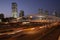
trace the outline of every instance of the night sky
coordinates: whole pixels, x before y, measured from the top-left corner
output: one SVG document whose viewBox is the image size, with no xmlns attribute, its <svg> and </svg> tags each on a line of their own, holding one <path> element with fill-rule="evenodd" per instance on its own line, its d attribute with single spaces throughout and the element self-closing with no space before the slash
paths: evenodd
<svg viewBox="0 0 60 40">
<path fill-rule="evenodd" d="M 24 10 L 25 14 L 25 15 L 32 14 L 33 12 L 33 14 L 37 13 L 39 8 L 42 8 L 43 10 L 47 10 L 51 12 L 52 11 L 55 9 L 56 11 L 60 11 L 60 0 L 0 0 L 0 13 L 4 13 L 5 17 L 9 17 L 12 16 L 11 10 L 12 11 L 11 7 L 11 3 L 14 2 L 16 2 L 18 5 L 18 14 L 20 10 Z"/>
</svg>

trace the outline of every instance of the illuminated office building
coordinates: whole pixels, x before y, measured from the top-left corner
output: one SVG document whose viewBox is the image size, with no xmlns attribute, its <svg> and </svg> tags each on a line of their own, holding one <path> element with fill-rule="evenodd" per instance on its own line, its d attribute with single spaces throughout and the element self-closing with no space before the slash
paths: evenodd
<svg viewBox="0 0 60 40">
<path fill-rule="evenodd" d="M 43 14 L 43 9 L 39 8 L 38 11 L 39 14 Z"/>
<path fill-rule="evenodd" d="M 17 13 L 18 15 L 17 9 L 17 5 L 14 1 L 14 3 L 12 3 L 12 17 L 17 18 Z"/>
<path fill-rule="evenodd" d="M 54 15 L 52 16 L 58 16 L 57 12 L 56 11 L 55 9 L 52 14 Z"/>
<path fill-rule="evenodd" d="M 19 17 L 23 17 L 24 15 L 24 11 L 22 10 L 20 10 Z"/>
<path fill-rule="evenodd" d="M 47 10 L 45 10 L 45 15 L 49 15 L 49 11 Z"/>
<path fill-rule="evenodd" d="M 0 15 L 0 22 L 2 22 L 3 17 L 4 19 L 4 14 L 2 12 Z"/>
</svg>

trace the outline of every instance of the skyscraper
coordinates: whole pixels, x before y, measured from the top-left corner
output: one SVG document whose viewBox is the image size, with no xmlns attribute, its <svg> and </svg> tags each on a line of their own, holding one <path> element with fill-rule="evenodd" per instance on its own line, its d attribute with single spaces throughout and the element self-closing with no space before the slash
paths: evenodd
<svg viewBox="0 0 60 40">
<path fill-rule="evenodd" d="M 58 16 L 57 12 L 56 11 L 55 9 L 52 14 L 54 15 L 52 16 Z"/>
<path fill-rule="evenodd" d="M 48 15 L 49 15 L 49 11 L 47 10 L 45 10 L 45 14 Z"/>
<path fill-rule="evenodd" d="M 43 14 L 43 9 L 39 8 L 38 11 L 39 14 Z"/>
<path fill-rule="evenodd" d="M 17 13 L 18 15 L 17 9 L 17 5 L 14 1 L 12 4 L 12 17 L 17 18 Z"/>
<path fill-rule="evenodd" d="M 0 15 L 0 19 L 4 18 L 4 14 L 2 12 Z"/>
<path fill-rule="evenodd" d="M 0 21 L 1 23 L 3 18 L 4 20 L 4 14 L 2 12 L 0 15 Z"/>
<path fill-rule="evenodd" d="M 24 15 L 24 11 L 22 10 L 20 10 L 19 17 L 23 17 Z"/>
</svg>

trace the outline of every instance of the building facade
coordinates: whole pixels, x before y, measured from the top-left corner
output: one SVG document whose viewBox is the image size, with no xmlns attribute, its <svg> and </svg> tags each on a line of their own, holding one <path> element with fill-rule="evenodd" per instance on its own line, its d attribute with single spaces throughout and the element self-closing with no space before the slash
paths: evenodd
<svg viewBox="0 0 60 40">
<path fill-rule="evenodd" d="M 49 11 L 47 10 L 46 9 L 44 14 L 46 15 L 49 15 Z"/>
<path fill-rule="evenodd" d="M 1 23 L 3 18 L 4 20 L 4 14 L 2 12 L 0 15 L 0 21 Z"/>
<path fill-rule="evenodd" d="M 38 11 L 39 14 L 43 14 L 43 9 L 39 8 Z"/>
<path fill-rule="evenodd" d="M 14 1 L 14 3 L 12 3 L 12 17 L 17 18 L 18 10 L 17 9 L 17 5 Z"/>
<path fill-rule="evenodd" d="M 24 15 L 24 11 L 22 10 L 20 10 L 19 17 L 23 17 Z"/>
<path fill-rule="evenodd" d="M 55 9 L 52 14 L 54 14 L 52 15 L 58 17 L 58 14 Z"/>
</svg>

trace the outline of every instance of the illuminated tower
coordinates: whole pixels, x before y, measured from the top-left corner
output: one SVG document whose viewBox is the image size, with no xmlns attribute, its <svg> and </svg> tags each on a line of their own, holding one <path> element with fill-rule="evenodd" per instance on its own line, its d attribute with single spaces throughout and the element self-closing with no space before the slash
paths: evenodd
<svg viewBox="0 0 60 40">
<path fill-rule="evenodd" d="M 38 11 L 39 14 L 43 14 L 43 9 L 39 8 Z"/>
<path fill-rule="evenodd" d="M 56 10 L 54 10 L 52 14 L 54 15 L 52 16 L 58 16 Z"/>
<path fill-rule="evenodd" d="M 12 17 L 17 18 L 17 5 L 14 1 L 14 3 L 12 3 Z"/>
<path fill-rule="evenodd" d="M 23 17 L 24 15 L 24 11 L 22 10 L 20 10 L 19 17 Z"/>
<path fill-rule="evenodd" d="M 49 15 L 49 11 L 47 10 L 45 10 L 45 14 L 48 15 Z"/>
</svg>

